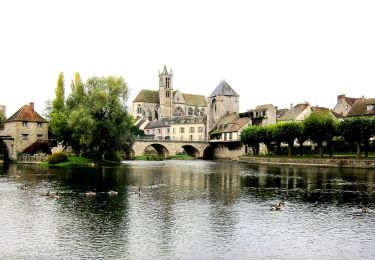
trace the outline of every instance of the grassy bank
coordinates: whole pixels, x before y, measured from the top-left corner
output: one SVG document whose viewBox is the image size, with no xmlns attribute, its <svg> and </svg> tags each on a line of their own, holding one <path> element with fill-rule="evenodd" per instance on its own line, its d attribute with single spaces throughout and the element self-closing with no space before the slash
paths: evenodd
<svg viewBox="0 0 375 260">
<path fill-rule="evenodd" d="M 175 160 L 194 160 L 195 158 L 186 154 L 178 154 L 170 157 L 172 158 L 170 159 Z"/>
<path fill-rule="evenodd" d="M 67 161 L 55 164 L 50 164 L 47 162 L 43 162 L 42 165 L 56 167 L 84 167 L 89 167 L 101 165 L 114 165 L 121 164 L 118 162 L 111 161 L 105 160 L 99 161 L 95 161 L 88 158 L 76 156 L 69 156 Z"/>
</svg>

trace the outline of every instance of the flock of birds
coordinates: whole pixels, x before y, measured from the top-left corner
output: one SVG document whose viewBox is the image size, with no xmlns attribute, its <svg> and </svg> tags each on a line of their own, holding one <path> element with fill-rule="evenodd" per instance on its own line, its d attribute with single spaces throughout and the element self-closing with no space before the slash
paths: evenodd
<svg viewBox="0 0 375 260">
<path fill-rule="evenodd" d="M 39 195 L 44 196 L 48 199 L 58 199 L 59 197 L 59 192 L 57 191 L 58 192 L 42 191 L 44 192 L 39 192 Z M 272 204 L 271 206 L 271 210 L 274 211 L 281 211 L 285 205 L 285 198 L 284 198 L 277 204 Z M 133 187 L 132 194 L 141 195 L 141 187 Z M 96 196 L 98 192 L 92 191 L 88 191 L 84 194 L 88 197 L 92 197 Z M 106 193 L 110 196 L 117 196 L 118 192 L 117 191 L 109 190 L 108 192 L 104 192 Z M 161 186 L 165 186 L 167 184 L 160 184 L 158 185 L 152 185 L 145 187 L 148 188 L 153 189 L 157 188 Z M 367 206 L 363 206 L 361 209 L 362 213 L 368 213 L 371 211 L 370 210 Z M 28 188 L 27 184 L 25 184 L 18 187 L 18 188 L 22 190 L 27 190 Z M 21 175 L 21 171 L 17 170 L 15 178 L 19 178 Z"/>
</svg>

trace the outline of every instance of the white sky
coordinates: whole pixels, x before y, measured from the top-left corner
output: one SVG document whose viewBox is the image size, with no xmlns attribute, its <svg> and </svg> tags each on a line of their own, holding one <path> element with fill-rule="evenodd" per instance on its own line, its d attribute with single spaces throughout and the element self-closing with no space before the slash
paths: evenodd
<svg viewBox="0 0 375 260">
<path fill-rule="evenodd" d="M 122 75 L 131 89 L 130 104 L 141 88 L 158 90 L 158 71 L 165 65 L 174 71 L 174 88 L 186 93 L 209 95 L 223 78 L 240 94 L 240 110 L 244 111 L 259 104 L 272 103 L 280 107 L 287 107 L 291 104 L 307 101 L 312 104 L 333 108 L 336 103 L 336 96 L 343 93 L 352 97 L 375 97 L 375 1 L 316 0 L 312 1 L 269 1 L 265 0 L 195 1 L 140 0 L 134 1 L 93 1 L 14 0 L 0 2 L 0 104 L 7 105 L 7 117 L 23 105 L 34 100 L 37 112 L 44 111 L 46 99 L 53 98 L 59 72 L 64 71 L 66 92 L 70 90 L 70 83 L 75 71 L 79 71 L 83 79 L 95 75 Z"/>
</svg>

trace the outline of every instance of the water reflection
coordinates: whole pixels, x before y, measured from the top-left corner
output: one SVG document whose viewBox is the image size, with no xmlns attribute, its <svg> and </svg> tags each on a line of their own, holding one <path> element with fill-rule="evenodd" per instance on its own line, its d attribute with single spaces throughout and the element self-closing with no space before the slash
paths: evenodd
<svg viewBox="0 0 375 260">
<path fill-rule="evenodd" d="M 336 258 L 340 256 L 359 256 L 349 250 L 347 245 L 362 251 L 361 255 L 370 258 L 375 256 L 373 233 L 375 229 L 375 213 L 362 214 L 359 208 L 366 204 L 373 211 L 375 207 L 375 170 L 351 169 L 253 166 L 231 162 L 185 161 L 166 161 L 162 162 L 127 162 L 118 167 L 60 168 L 46 168 L 35 165 L 5 165 L 0 168 L 0 233 L 1 255 L 5 258 L 47 258 L 81 258 L 85 257 L 108 258 L 203 258 L 207 259 L 224 258 L 279 258 L 282 251 L 285 258 L 311 258 L 311 253 L 318 258 Z M 287 202 L 283 212 L 270 212 L 270 205 L 284 198 Z M 48 200 L 45 196 L 40 196 L 39 191 L 60 191 L 61 198 Z M 87 190 L 94 190 L 98 195 L 91 197 L 84 195 Z M 109 189 L 118 191 L 118 196 L 108 196 Z M 139 186 L 142 190 L 140 195 L 134 192 Z M 348 245 L 339 244 L 344 239 Z"/>
</svg>

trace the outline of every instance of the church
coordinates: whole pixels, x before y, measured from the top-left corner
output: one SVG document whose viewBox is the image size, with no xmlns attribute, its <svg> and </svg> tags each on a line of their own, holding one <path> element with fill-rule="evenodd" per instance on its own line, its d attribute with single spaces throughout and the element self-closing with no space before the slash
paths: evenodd
<svg viewBox="0 0 375 260">
<path fill-rule="evenodd" d="M 219 84 L 207 98 L 203 95 L 190 94 L 182 93 L 178 90 L 174 90 L 172 70 L 168 71 L 165 65 L 162 72 L 159 72 L 159 91 L 142 89 L 133 101 L 132 106 L 131 113 L 136 120 L 136 124 L 140 129 L 144 130 L 146 135 L 158 140 L 193 141 L 208 141 L 211 131 L 215 130 L 221 118 L 233 114 L 237 116 L 239 112 L 239 96 L 224 79 Z M 226 125 L 232 125 L 232 122 L 227 120 Z"/>
<path fill-rule="evenodd" d="M 182 93 L 178 90 L 174 90 L 172 68 L 169 73 L 165 65 L 162 72 L 159 75 L 159 90 L 154 90 L 142 89 L 135 98 L 132 104 L 132 115 L 136 118 L 146 118 L 150 121 L 159 120 L 166 118 L 186 116 L 206 116 L 207 112 L 207 101 L 204 95 L 199 95 Z"/>
</svg>

